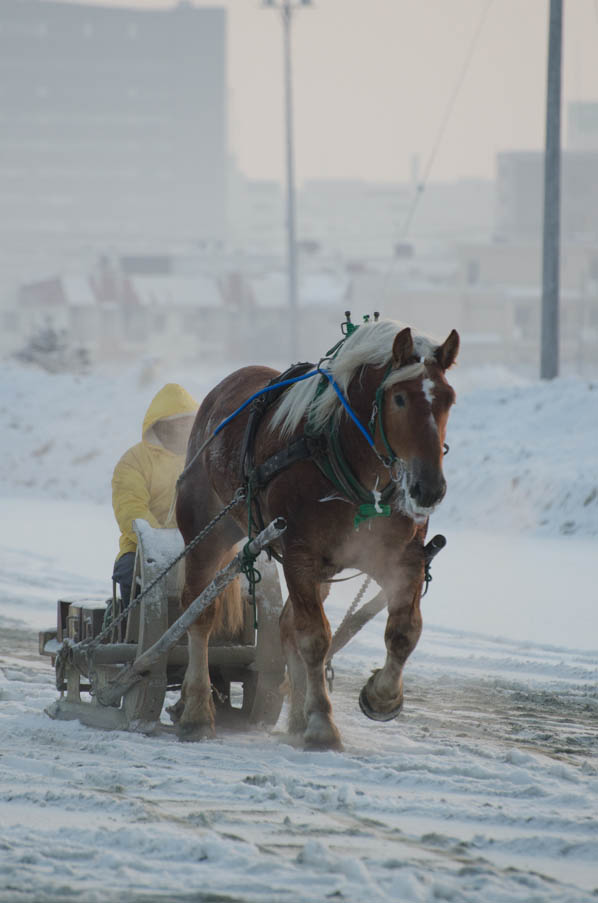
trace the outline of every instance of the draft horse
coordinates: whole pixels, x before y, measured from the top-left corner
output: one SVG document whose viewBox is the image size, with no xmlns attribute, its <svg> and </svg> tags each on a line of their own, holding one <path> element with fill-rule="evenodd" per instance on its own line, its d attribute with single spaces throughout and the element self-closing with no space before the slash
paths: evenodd
<svg viewBox="0 0 598 903">
<path fill-rule="evenodd" d="M 347 567 L 367 572 L 384 590 L 389 607 L 385 634 L 386 658 L 383 667 L 373 672 L 360 694 L 362 712 L 376 720 L 389 720 L 398 714 L 403 701 L 403 668 L 422 631 L 420 600 L 425 569 L 423 548 L 429 516 L 445 495 L 446 485 L 442 467 L 447 419 L 456 395 L 444 376 L 458 354 L 459 336 L 454 329 L 441 345 L 388 319 L 362 325 L 347 337 L 335 356 L 325 364 L 337 387 L 326 377 L 313 377 L 290 386 L 265 412 L 255 433 L 252 454 L 257 468 L 303 439 L 310 450 L 305 457 L 287 456 L 287 464 L 258 488 L 259 507 L 264 523 L 281 516 L 288 524 L 274 551 L 280 555 L 289 595 L 280 620 L 281 638 L 287 662 L 290 687 L 289 733 L 302 734 L 305 748 L 341 748 L 340 735 L 334 722 L 324 672 L 332 634 L 323 607 L 330 579 Z M 187 543 L 226 505 L 241 482 L 243 440 L 249 414 L 247 408 L 222 429 L 197 459 L 181 485 L 177 501 L 177 521 Z M 217 627 L 227 605 L 222 599 L 195 622 L 189 631 L 189 662 L 178 707 L 177 732 L 182 739 L 198 739 L 214 734 L 214 707 L 208 669 L 207 645 L 211 631 Z M 190 438 L 187 461 L 192 462 L 199 448 L 225 418 L 279 374 L 266 366 L 248 366 L 229 375 L 207 395 L 198 412 Z M 188 606 L 214 576 L 247 531 L 249 513 L 246 501 L 230 512 L 187 558 L 183 605 Z"/>
</svg>

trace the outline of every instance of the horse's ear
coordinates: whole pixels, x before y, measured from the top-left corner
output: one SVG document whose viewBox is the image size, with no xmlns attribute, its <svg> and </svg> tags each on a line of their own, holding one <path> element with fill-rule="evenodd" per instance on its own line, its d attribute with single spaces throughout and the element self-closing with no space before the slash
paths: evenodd
<svg viewBox="0 0 598 903">
<path fill-rule="evenodd" d="M 438 347 L 435 352 L 435 357 L 442 370 L 446 370 L 451 367 L 455 360 L 459 351 L 460 339 L 457 331 L 453 329 L 443 344 Z"/>
<path fill-rule="evenodd" d="M 399 367 L 403 365 L 412 357 L 414 352 L 413 341 L 410 328 L 406 327 L 398 333 L 394 339 L 392 353 L 395 364 Z"/>
</svg>

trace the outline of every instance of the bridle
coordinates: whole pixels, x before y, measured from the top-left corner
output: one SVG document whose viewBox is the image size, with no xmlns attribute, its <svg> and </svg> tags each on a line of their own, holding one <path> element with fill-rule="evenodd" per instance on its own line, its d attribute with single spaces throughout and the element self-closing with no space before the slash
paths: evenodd
<svg viewBox="0 0 598 903">
<path fill-rule="evenodd" d="M 385 383 L 392 370 L 392 361 L 388 364 L 384 374 L 376 390 L 367 429 L 361 422 L 329 370 L 321 367 L 322 360 L 316 368 L 330 384 L 336 393 L 342 405 L 370 446 L 375 456 L 388 472 L 391 482 L 395 484 L 400 483 L 407 468 L 407 462 L 399 456 L 392 447 L 385 431 L 383 413 L 384 409 Z M 384 449 L 384 454 L 376 448 L 375 437 L 377 424 Z M 443 454 L 448 454 L 449 446 L 444 442 L 443 447 Z M 321 383 L 314 400 L 323 389 L 326 383 Z"/>
</svg>

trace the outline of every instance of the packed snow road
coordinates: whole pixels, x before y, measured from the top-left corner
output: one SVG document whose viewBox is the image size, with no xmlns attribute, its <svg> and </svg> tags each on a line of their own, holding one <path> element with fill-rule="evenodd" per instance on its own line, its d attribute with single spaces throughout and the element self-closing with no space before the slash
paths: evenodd
<svg viewBox="0 0 598 903">
<path fill-rule="evenodd" d="M 407 668 L 405 709 L 397 721 L 381 725 L 366 720 L 357 707 L 358 692 L 370 668 L 381 661 L 383 620 L 376 619 L 337 657 L 333 704 L 346 747 L 343 753 L 307 753 L 290 745 L 284 731 L 284 715 L 274 731 L 222 732 L 217 740 L 199 744 L 179 744 L 171 733 L 152 737 L 92 730 L 74 722 L 52 722 L 42 710 L 57 697 L 48 661 L 39 658 L 33 628 L 4 617 L 0 624 L 0 889 L 1 901 L 227 901 L 430 901 L 553 901 L 579 903 L 596 899 L 598 850 L 598 701 L 596 652 L 505 640 L 427 625 Z M 14 571 L 1 573 L 0 611 L 36 611 L 47 602 L 48 590 L 37 581 L 34 555 L 26 581 L 15 598 Z M 47 587 L 82 592 L 82 578 L 46 565 Z M 350 590 L 338 586 L 328 608 L 333 626 L 342 616 Z M 441 582 L 434 580 L 428 599 L 442 594 Z"/>
</svg>

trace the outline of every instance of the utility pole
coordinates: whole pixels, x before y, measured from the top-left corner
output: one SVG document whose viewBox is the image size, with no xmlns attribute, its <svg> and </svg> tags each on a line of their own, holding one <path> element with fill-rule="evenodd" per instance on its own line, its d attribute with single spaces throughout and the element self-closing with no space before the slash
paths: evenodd
<svg viewBox="0 0 598 903">
<path fill-rule="evenodd" d="M 264 0 L 264 6 L 279 9 L 281 13 L 283 30 L 284 77 L 285 95 L 285 134 L 286 156 L 286 214 L 289 326 L 289 350 L 291 359 L 294 363 L 298 357 L 298 272 L 296 230 L 295 188 L 293 122 L 292 62 L 291 29 L 293 12 L 298 6 L 311 6 L 311 0 L 278 0 Z"/>
<path fill-rule="evenodd" d="M 546 131 L 544 169 L 544 202 L 543 225 L 541 337 L 541 358 L 540 375 L 542 379 L 554 379 L 559 373 L 559 290 L 560 244 L 561 120 L 561 75 L 563 0 L 550 0 L 547 78 Z"/>
</svg>

